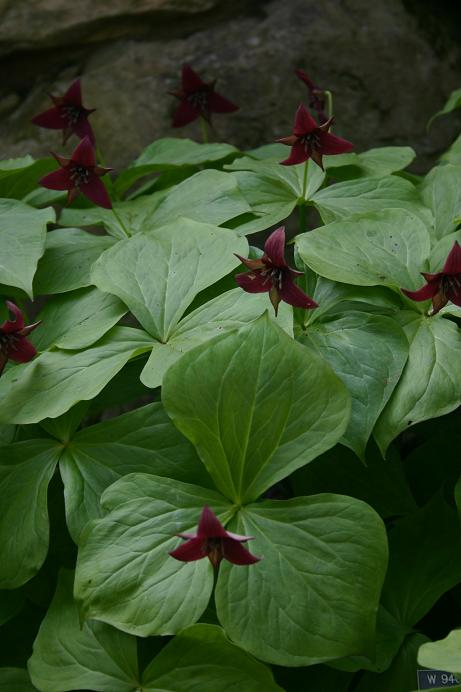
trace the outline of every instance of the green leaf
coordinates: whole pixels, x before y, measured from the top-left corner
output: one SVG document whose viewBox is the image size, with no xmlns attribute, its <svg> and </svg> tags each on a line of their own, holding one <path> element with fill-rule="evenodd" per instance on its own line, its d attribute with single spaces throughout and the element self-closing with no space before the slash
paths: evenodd
<svg viewBox="0 0 461 692">
<path fill-rule="evenodd" d="M 247 569 L 238 569 L 226 562 L 221 563 L 215 596 L 218 617 L 229 637 L 237 644 L 260 659 L 273 663 L 292 666 L 309 665 L 352 654 L 368 654 L 373 652 L 375 625 L 380 592 L 386 569 L 387 547 L 385 528 L 380 518 L 368 505 L 352 498 L 326 494 L 283 501 L 264 501 L 244 508 L 238 515 L 238 523 L 232 524 L 232 529 L 255 537 L 251 547 L 254 554 L 263 556 L 263 560 Z"/>
<path fill-rule="evenodd" d="M 245 692 L 282 692 L 282 688 L 276 685 L 269 669 L 229 641 L 220 627 L 207 624 L 198 624 L 185 629 L 166 645 L 144 672 L 142 686 L 143 692 L 156 692 L 161 689 L 177 692 L 203 692 L 207 690 L 214 692 L 228 692 L 233 689 Z"/>
<path fill-rule="evenodd" d="M 55 221 L 55 214 L 52 208 L 38 210 L 21 202 L 14 200 L 0 199 L 0 283 L 19 288 L 23 290 L 32 298 L 33 296 L 32 283 L 38 262 L 45 250 L 45 244 L 47 224 Z"/>
<path fill-rule="evenodd" d="M 461 107 L 461 88 L 453 91 L 452 92 L 441 110 L 435 113 L 430 119 L 427 126 L 429 128 L 434 120 L 440 116 L 450 113 L 456 109 Z"/>
<path fill-rule="evenodd" d="M 402 329 L 396 321 L 387 317 L 352 311 L 336 320 L 312 325 L 299 340 L 305 344 L 313 344 L 320 354 L 330 365 L 347 387 L 352 399 L 351 419 L 341 442 L 354 450 L 363 461 L 367 443 L 378 418 L 399 380 L 408 355 L 408 341 Z"/>
<path fill-rule="evenodd" d="M 80 401 L 94 398 L 130 358 L 151 349 L 151 341 L 145 333 L 140 330 L 123 327 L 115 327 L 98 342 L 86 350 L 78 352 L 66 351 L 45 352 L 32 361 L 12 367 L 6 371 L 0 380 L 0 423 L 34 423 L 46 418 L 53 418 L 59 416 Z"/>
<path fill-rule="evenodd" d="M 251 208 L 252 213 L 239 218 L 228 224 L 240 235 L 246 235 L 266 229 L 281 222 L 289 216 L 296 206 L 296 200 L 291 190 L 280 182 L 252 172 L 239 171 L 234 174 L 241 191 Z"/>
<path fill-rule="evenodd" d="M 39 191 L 39 179 L 56 168 L 56 161 L 51 157 L 40 159 L 35 161 L 32 157 L 27 156 L 20 159 L 14 159 L 7 161 L 0 162 L 0 197 L 17 199 L 26 202 L 32 206 L 37 206 L 30 201 L 35 193 Z M 47 190 L 45 205 L 51 204 L 50 197 L 50 193 L 54 197 L 63 195 L 63 192 L 51 191 Z"/>
<path fill-rule="evenodd" d="M 57 229 L 47 235 L 45 253 L 39 263 L 34 282 L 34 292 L 38 295 L 62 293 L 91 285 L 90 275 L 92 266 L 102 252 L 112 246 L 115 241 L 112 237 L 94 235 L 76 228 Z"/>
<path fill-rule="evenodd" d="M 401 170 L 407 167 L 414 159 L 416 155 L 415 151 L 411 147 L 401 146 L 384 147 L 374 148 L 359 154 L 352 152 L 351 153 L 324 157 L 324 165 L 329 175 L 335 178 L 343 177 L 342 168 L 348 168 L 353 167 L 357 170 L 352 177 L 356 178 L 367 177 L 384 177 Z"/>
<path fill-rule="evenodd" d="M 325 178 L 325 172 L 310 159 L 307 163 L 307 182 L 306 191 L 303 197 L 303 192 L 305 165 L 304 163 L 292 166 L 287 166 L 281 165 L 279 161 L 275 159 L 256 160 L 245 156 L 234 160 L 231 164 L 225 166 L 226 170 L 239 171 L 252 171 L 257 174 L 257 177 L 273 181 L 277 183 L 276 187 L 285 195 L 289 194 L 293 201 L 295 202 L 299 199 L 309 200 L 321 186 Z"/>
<path fill-rule="evenodd" d="M 230 272 L 239 262 L 233 253 L 245 254 L 247 247 L 246 239 L 238 237 L 231 231 L 188 219 L 182 219 L 175 223 L 169 224 L 147 234 L 141 234 L 116 244 L 112 249 L 104 253 L 93 268 L 92 280 L 102 291 L 114 294 L 123 300 L 146 330 L 161 342 L 166 342 L 188 306 L 199 292 Z"/>
<path fill-rule="evenodd" d="M 312 202 L 318 210 L 324 223 L 329 223 L 346 218 L 353 214 L 377 212 L 388 208 L 403 209 L 419 217 L 423 223 L 429 225 L 431 221 L 430 211 L 423 206 L 417 190 L 411 183 L 398 176 L 389 176 L 381 178 L 366 178 L 344 182 L 329 186 L 315 193 L 312 198 Z"/>
<path fill-rule="evenodd" d="M 453 143 L 450 147 L 440 158 L 441 162 L 457 165 L 461 165 L 461 133 Z"/>
<path fill-rule="evenodd" d="M 18 668 L 7 667 L 3 668 L 0 668 L 0 692 L 36 692 L 36 688 L 31 683 L 27 670 Z"/>
<path fill-rule="evenodd" d="M 136 640 L 128 635 L 100 622 L 86 622 L 80 625 L 78 608 L 72 597 L 73 573 L 62 569 L 55 595 L 41 626 L 34 644 L 33 653 L 28 663 L 31 679 L 38 689 L 44 692 L 58 692 L 85 688 L 100 692 L 134 692 L 139 688 Z"/>
<path fill-rule="evenodd" d="M 401 623 L 411 627 L 421 620 L 442 595 L 458 584 L 461 579 L 461 538 L 457 513 L 444 499 L 442 493 L 438 493 L 429 503 L 415 513 L 398 521 L 389 534 L 389 565 L 382 595 L 382 602 L 385 608 Z"/>
<path fill-rule="evenodd" d="M 433 212 L 435 226 L 433 231 L 434 241 L 455 231 L 457 227 L 461 213 L 461 165 L 447 164 L 435 167 L 426 175 L 421 187 L 421 193 L 423 201 Z"/>
<path fill-rule="evenodd" d="M 222 522 L 230 517 L 232 508 L 219 493 L 176 481 L 145 474 L 129 474 L 110 486 L 103 495 L 102 504 L 105 514 L 104 518 L 89 523 L 82 536 L 77 565 L 75 594 L 86 616 L 107 622 L 125 631 L 142 636 L 154 634 L 172 634 L 198 620 L 207 606 L 213 588 L 213 569 L 209 561 L 179 562 L 167 554 L 179 545 L 179 540 L 174 534 L 195 528 L 203 505 L 210 505 Z"/>
<path fill-rule="evenodd" d="M 392 440 L 401 432 L 410 426 L 425 420 L 441 416 L 457 408 L 461 403 L 461 392 L 459 384 L 461 380 L 461 364 L 458 356 L 461 346 L 461 335 L 456 324 L 440 316 L 430 317 L 418 317 L 415 313 L 403 312 L 400 319 L 410 344 L 408 359 L 402 375 L 390 399 L 379 418 L 374 432 L 375 438 L 383 454 Z"/>
<path fill-rule="evenodd" d="M 301 234 L 295 240 L 302 260 L 317 273 L 331 280 L 363 286 L 385 285 L 393 288 L 404 287 L 410 289 L 417 288 L 421 283 L 420 272 L 426 270 L 427 261 L 430 251 L 430 237 L 425 225 L 414 215 L 399 209 L 388 209 L 383 211 L 358 215 L 351 219 L 331 223 L 314 231 Z"/>
<path fill-rule="evenodd" d="M 179 359 L 184 353 L 216 336 L 240 327 L 260 316 L 268 307 L 268 294 L 248 294 L 238 288 L 226 292 L 201 306 L 192 312 L 187 314 L 172 331 L 166 343 L 156 343 L 141 376 L 141 380 L 146 386 L 154 388 L 161 385 L 165 374 L 169 367 Z M 292 309 L 283 302 L 280 306 L 277 319 L 278 323 L 287 333 L 292 334 Z"/>
<path fill-rule="evenodd" d="M 65 490 L 67 523 L 72 537 L 78 542 L 82 529 L 89 520 L 99 518 L 102 514 L 99 501 L 103 491 L 122 476 L 132 472 L 143 472 L 172 478 L 208 487 L 212 483 L 189 442 L 179 434 L 165 413 L 160 403 L 153 403 L 113 419 L 85 428 L 76 434 L 66 448 L 60 462 L 60 468 Z"/>
<path fill-rule="evenodd" d="M 418 663 L 426 668 L 447 671 L 456 673 L 461 671 L 461 630 L 457 629 L 450 632 L 445 638 L 432 642 L 425 643 L 419 648 L 418 655 Z"/>
<path fill-rule="evenodd" d="M 223 143 L 198 143 L 189 139 L 171 138 L 161 138 L 150 144 L 132 164 L 117 177 L 114 186 L 118 194 L 122 194 L 140 178 L 150 173 L 183 167 L 197 167 L 216 162 L 228 157 L 239 153 L 237 149 L 231 145 Z"/>
<path fill-rule="evenodd" d="M 64 349 L 81 349 L 92 345 L 114 326 L 128 310 L 115 296 L 102 292 L 95 288 L 90 287 L 56 296 L 48 301 L 38 317 L 42 322 L 43 326 L 32 333 L 31 340 L 39 351 L 55 346 Z"/>
<path fill-rule="evenodd" d="M 0 589 L 13 589 L 19 587 L 33 577 L 42 565 L 48 551 L 49 527 L 47 504 L 48 485 L 54 472 L 62 447 L 54 440 L 32 440 L 1 447 L 0 486 L 0 493 L 3 498 L 0 520 Z"/>
<path fill-rule="evenodd" d="M 325 362 L 312 351 L 293 341 L 266 314 L 248 325 L 218 337 L 188 352 L 167 371 L 162 391 L 165 408 L 179 430 L 191 440 L 219 490 L 237 504 L 255 499 L 269 487 L 335 444 L 344 431 L 349 419 L 349 397 L 344 386 Z"/>
</svg>

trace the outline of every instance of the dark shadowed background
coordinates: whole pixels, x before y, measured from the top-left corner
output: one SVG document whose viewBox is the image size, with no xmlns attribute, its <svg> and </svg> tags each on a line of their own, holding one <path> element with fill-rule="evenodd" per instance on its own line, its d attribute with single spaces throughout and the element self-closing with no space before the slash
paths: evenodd
<svg viewBox="0 0 461 692">
<path fill-rule="evenodd" d="M 461 124 L 459 115 L 437 120 L 427 134 L 427 119 L 442 106 L 451 91 L 461 86 L 461 3 L 444 0 L 126 0 L 0 0 L 0 141 L 3 159 L 28 154 L 44 156 L 52 149 L 61 151 L 59 133 L 36 128 L 29 119 L 50 105 L 47 93 L 62 94 L 76 76 L 83 76 L 84 105 L 98 109 L 91 119 L 106 163 L 117 168 L 131 162 L 150 141 L 163 136 L 201 137 L 195 124 L 176 131 L 169 125 L 176 100 L 166 92 L 178 87 L 181 63 L 188 62 L 206 79 L 218 78 L 217 89 L 241 107 L 238 114 L 215 116 L 214 140 L 225 140 L 243 148 L 258 146 L 290 133 L 294 112 L 299 102 L 307 102 L 307 89 L 293 74 L 294 67 L 304 68 L 317 84 L 334 92 L 335 132 L 353 141 L 358 151 L 380 145 L 412 145 L 420 156 L 415 171 L 424 171 L 453 140 Z"/>
</svg>

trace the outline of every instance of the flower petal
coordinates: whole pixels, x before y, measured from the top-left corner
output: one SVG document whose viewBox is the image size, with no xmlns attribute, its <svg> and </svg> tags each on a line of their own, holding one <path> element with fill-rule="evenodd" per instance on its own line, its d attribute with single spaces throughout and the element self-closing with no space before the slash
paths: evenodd
<svg viewBox="0 0 461 692">
<path fill-rule="evenodd" d="M 445 274 L 461 274 L 461 247 L 456 240 L 447 258 L 442 271 Z"/>
<path fill-rule="evenodd" d="M 39 184 L 46 188 L 56 190 L 70 190 L 73 186 L 73 182 L 70 177 L 70 174 L 68 170 L 64 168 L 61 168 L 43 177 L 39 180 Z"/>
<path fill-rule="evenodd" d="M 44 128 L 51 129 L 63 129 L 67 126 L 67 122 L 62 116 L 59 108 L 53 107 L 33 117 L 31 121 L 36 125 Z"/>
<path fill-rule="evenodd" d="M 291 150 L 290 154 L 288 158 L 280 162 L 283 165 L 294 165 L 305 162 L 310 156 L 308 151 L 302 142 L 297 141 L 293 146 Z"/>
<path fill-rule="evenodd" d="M 182 87 L 184 91 L 191 92 L 198 91 L 202 89 L 206 85 L 196 72 L 193 70 L 189 64 L 184 64 L 182 67 Z"/>
<path fill-rule="evenodd" d="M 65 93 L 62 98 L 67 104 L 75 106 L 80 107 L 82 106 L 81 85 L 80 79 L 75 80 Z"/>
<path fill-rule="evenodd" d="M 320 144 L 319 149 L 323 155 L 331 155 L 344 153 L 352 151 L 354 146 L 351 142 L 328 132 L 323 131 L 319 129 L 318 135 L 320 140 Z"/>
<path fill-rule="evenodd" d="M 181 127 L 186 125 L 198 118 L 200 115 L 200 109 L 190 103 L 184 98 L 179 105 L 173 117 L 173 127 Z"/>
<path fill-rule="evenodd" d="M 306 309 L 312 309 L 318 307 L 317 303 L 300 289 L 293 281 L 289 274 L 285 274 L 283 278 L 281 287 L 279 290 L 279 294 L 282 300 L 294 307 L 298 307 Z"/>
<path fill-rule="evenodd" d="M 255 272 L 241 273 L 234 276 L 235 280 L 240 287 L 247 292 L 252 293 L 261 293 L 270 291 L 272 283 L 267 276 L 262 276 L 260 272 L 256 271 Z"/>
<path fill-rule="evenodd" d="M 7 344 L 6 354 L 9 359 L 23 363 L 30 361 L 35 356 L 37 352 L 34 346 L 24 337 L 11 337 L 15 340 Z"/>
<path fill-rule="evenodd" d="M 199 538 L 192 538 L 168 554 L 177 560 L 186 561 L 195 561 L 204 558 L 206 554 L 203 549 L 203 540 Z"/>
<path fill-rule="evenodd" d="M 255 259 L 255 260 L 242 257 L 236 253 L 233 254 L 241 261 L 242 265 L 243 264 L 250 269 L 253 270 L 263 269 L 266 266 L 262 260 L 263 259 Z"/>
<path fill-rule="evenodd" d="M 411 299 L 418 302 L 430 299 L 439 291 L 440 280 L 435 280 L 428 283 L 416 291 L 412 291 L 401 288 L 402 293 Z"/>
<path fill-rule="evenodd" d="M 210 112 L 221 113 L 228 113 L 237 111 L 239 107 L 218 93 L 213 91 L 209 94 L 208 103 L 208 108 Z"/>
<path fill-rule="evenodd" d="M 82 139 L 88 137 L 93 146 L 95 145 L 95 138 L 94 133 L 86 115 L 82 113 L 80 117 L 73 127 L 75 134 Z"/>
<path fill-rule="evenodd" d="M 14 319 L 5 321 L 0 327 L 0 331 L 6 334 L 21 331 L 24 327 L 25 322 L 21 310 L 12 302 L 7 300 L 5 301 L 8 311 L 14 315 Z"/>
<path fill-rule="evenodd" d="M 80 191 L 90 200 L 97 205 L 107 209 L 112 209 L 112 203 L 103 182 L 95 175 L 89 177 L 88 182 L 80 185 Z"/>
<path fill-rule="evenodd" d="M 254 564 L 262 559 L 253 555 L 238 542 L 231 539 L 222 539 L 222 547 L 223 557 L 233 564 L 242 565 Z"/>
<path fill-rule="evenodd" d="M 264 250 L 265 254 L 275 267 L 287 267 L 284 254 L 285 248 L 285 228 L 283 225 L 271 233 L 265 241 Z"/>
<path fill-rule="evenodd" d="M 208 506 L 204 506 L 201 515 L 198 526 L 197 537 L 204 538 L 214 538 L 227 536 L 227 532 L 214 513 Z"/>
<path fill-rule="evenodd" d="M 303 104 L 300 104 L 296 112 L 293 130 L 294 134 L 299 137 L 309 133 L 318 128 L 318 124 L 317 123 Z"/>
<path fill-rule="evenodd" d="M 92 167 L 96 165 L 95 152 L 94 147 L 89 137 L 85 136 L 80 142 L 72 153 L 71 157 L 71 161 L 76 164 L 80 165 L 84 167 Z"/>
</svg>

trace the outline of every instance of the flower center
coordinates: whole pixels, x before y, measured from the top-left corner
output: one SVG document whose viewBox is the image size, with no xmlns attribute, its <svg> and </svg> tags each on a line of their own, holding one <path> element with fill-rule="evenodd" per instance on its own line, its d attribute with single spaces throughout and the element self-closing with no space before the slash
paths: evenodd
<svg viewBox="0 0 461 692">
<path fill-rule="evenodd" d="M 79 119 L 82 111 L 78 106 L 70 105 L 61 106 L 61 113 L 63 117 L 68 121 L 69 126 L 74 126 Z"/>
<path fill-rule="evenodd" d="M 306 153 L 310 153 L 314 150 L 319 149 L 320 145 L 320 139 L 316 131 L 309 133 L 299 137 L 299 141 L 303 144 Z"/>
<path fill-rule="evenodd" d="M 199 90 L 201 91 L 196 91 L 188 94 L 186 98 L 189 103 L 196 108 L 204 111 L 208 109 L 208 104 L 209 92 L 204 90 Z"/>
<path fill-rule="evenodd" d="M 280 291 L 282 287 L 283 274 L 283 270 L 279 268 L 273 267 L 269 267 L 261 271 L 261 275 L 266 278 L 265 279 L 264 283 L 271 282 L 274 287 Z"/>
<path fill-rule="evenodd" d="M 220 564 L 223 557 L 222 540 L 221 538 L 216 538 L 212 537 L 207 539 L 205 543 L 204 549 L 206 554 L 215 568 Z"/>
<path fill-rule="evenodd" d="M 70 169 L 70 177 L 76 187 L 78 187 L 83 184 L 87 184 L 89 180 L 90 173 L 90 169 L 84 166 L 78 165 L 73 165 Z"/>
<path fill-rule="evenodd" d="M 20 337 L 13 332 L 11 333 L 3 333 L 0 329 L 0 353 L 6 355 L 8 350 L 12 349 L 16 351 L 16 343 Z"/>
<path fill-rule="evenodd" d="M 441 280 L 440 288 L 444 296 L 448 297 L 454 293 L 456 294 L 460 292 L 461 288 L 461 274 L 456 274 L 454 275 L 444 275 Z"/>
</svg>

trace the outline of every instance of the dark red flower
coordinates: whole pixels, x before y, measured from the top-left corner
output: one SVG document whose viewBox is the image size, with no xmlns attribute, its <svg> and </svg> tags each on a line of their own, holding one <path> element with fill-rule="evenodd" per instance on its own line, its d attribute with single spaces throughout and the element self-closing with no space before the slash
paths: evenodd
<svg viewBox="0 0 461 692">
<path fill-rule="evenodd" d="M 80 192 L 97 205 L 108 209 L 112 208 L 111 200 L 103 183 L 99 178 L 113 169 L 107 168 L 96 165 L 96 161 L 94 149 L 89 138 L 85 137 L 74 150 L 70 159 L 53 153 L 61 168 L 45 176 L 39 181 L 42 186 L 55 190 L 68 190 L 68 203 L 70 204 Z"/>
<path fill-rule="evenodd" d="M 456 240 L 444 264 L 442 271 L 434 274 L 421 272 L 422 276 L 426 279 L 427 283 L 423 287 L 416 291 L 410 291 L 405 289 L 401 289 L 406 296 L 416 301 L 421 301 L 432 299 L 432 315 L 436 314 L 450 301 L 461 308 L 461 247 Z"/>
<path fill-rule="evenodd" d="M 292 149 L 289 157 L 280 163 L 287 165 L 292 165 L 302 163 L 311 157 L 323 170 L 323 164 L 322 159 L 323 155 L 331 155 L 349 152 L 353 149 L 353 144 L 346 140 L 328 132 L 334 118 L 331 118 L 319 126 L 302 103 L 298 108 L 295 117 L 293 132 L 291 136 L 279 139 L 277 141 L 292 147 Z"/>
<path fill-rule="evenodd" d="M 77 79 L 69 88 L 63 96 L 57 96 L 49 95 L 54 103 L 54 107 L 43 112 L 32 118 L 32 122 L 38 126 L 50 129 L 59 129 L 63 130 L 63 142 L 64 144 L 73 133 L 81 139 L 87 136 L 94 145 L 95 141 L 94 134 L 87 117 L 97 109 L 87 109 L 82 105 L 81 84 L 80 79 Z"/>
<path fill-rule="evenodd" d="M 229 113 L 238 110 L 237 106 L 227 99 L 215 91 L 215 80 L 209 83 L 205 83 L 193 69 L 186 63 L 182 68 L 182 84 L 180 90 L 169 92 L 181 101 L 173 117 L 173 127 L 181 127 L 193 121 L 201 116 L 210 123 L 211 113 Z"/>
<path fill-rule="evenodd" d="M 295 73 L 299 79 L 307 85 L 309 93 L 309 107 L 317 112 L 320 125 L 328 120 L 328 119 L 325 113 L 326 98 L 325 91 L 316 85 L 304 71 L 296 68 Z"/>
<path fill-rule="evenodd" d="M 202 511 L 196 534 L 181 533 L 177 536 L 188 540 L 176 549 L 169 553 L 172 557 L 185 562 L 198 560 L 207 557 L 216 568 L 223 558 L 234 564 L 245 565 L 256 563 L 261 559 L 253 555 L 240 544 L 252 539 L 252 537 L 239 535 L 227 532 L 209 506 L 205 506 Z"/>
<path fill-rule="evenodd" d="M 261 259 L 253 260 L 236 255 L 244 265 L 252 270 L 246 273 L 236 274 L 235 279 L 239 286 L 248 292 L 253 293 L 268 292 L 277 316 L 279 302 L 283 301 L 295 307 L 310 309 L 318 307 L 317 303 L 302 291 L 293 281 L 294 277 L 304 274 L 291 268 L 286 263 L 284 255 L 285 237 L 285 227 L 280 227 L 267 238 L 264 248 L 264 254 Z"/>
<path fill-rule="evenodd" d="M 6 306 L 15 318 L 7 320 L 0 325 L 0 373 L 2 372 L 6 364 L 9 359 L 22 363 L 30 361 L 36 354 L 36 349 L 26 338 L 32 330 L 36 328 L 41 322 L 38 322 L 25 326 L 24 318 L 20 309 L 12 301 L 6 301 Z"/>
</svg>

